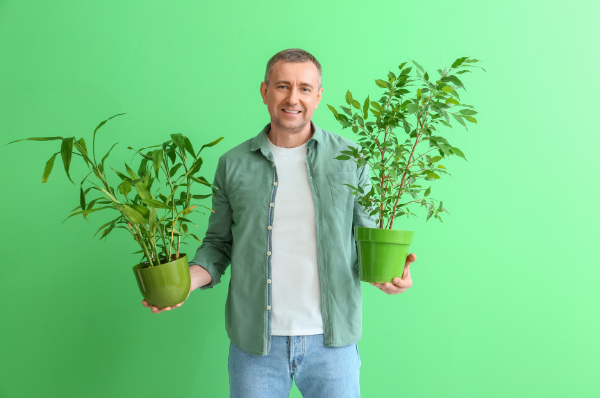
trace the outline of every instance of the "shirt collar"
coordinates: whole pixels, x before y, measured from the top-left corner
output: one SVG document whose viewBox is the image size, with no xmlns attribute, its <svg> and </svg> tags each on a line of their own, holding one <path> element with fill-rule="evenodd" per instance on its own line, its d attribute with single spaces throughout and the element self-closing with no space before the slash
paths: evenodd
<svg viewBox="0 0 600 398">
<path fill-rule="evenodd" d="M 268 154 L 271 153 L 268 147 L 267 140 L 267 134 L 271 128 L 271 123 L 268 123 L 257 136 L 254 137 L 252 141 L 251 150 L 254 151 L 260 149 L 263 154 L 269 158 Z M 314 130 L 312 137 L 308 140 L 306 144 L 308 148 L 310 148 L 315 145 L 314 142 L 323 143 L 323 130 L 318 126 L 311 120 L 311 124 Z"/>
</svg>

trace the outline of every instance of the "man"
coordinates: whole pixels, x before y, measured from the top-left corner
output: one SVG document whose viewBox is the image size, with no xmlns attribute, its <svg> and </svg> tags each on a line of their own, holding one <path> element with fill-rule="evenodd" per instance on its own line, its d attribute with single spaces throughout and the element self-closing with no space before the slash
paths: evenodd
<svg viewBox="0 0 600 398">
<path fill-rule="evenodd" d="M 231 277 L 226 306 L 226 330 L 231 341 L 228 365 L 231 397 L 288 397 L 293 380 L 305 397 L 358 397 L 360 359 L 356 343 L 361 333 L 361 291 L 353 226 L 377 227 L 375 219 L 370 218 L 345 184 L 367 186 L 370 180 L 367 165 L 357 170 L 354 163 L 333 159 L 354 142 L 322 129 L 310 121 L 322 97 L 321 66 L 311 54 L 298 48 L 278 52 L 268 63 L 265 78 L 260 87 L 261 95 L 272 120 L 257 136 L 233 148 L 219 158 L 214 184 L 218 189 L 212 200 L 212 210 L 205 238 L 190 264 L 192 282 L 190 290 L 213 288 L 231 263 Z M 407 257 L 403 274 L 390 283 L 372 284 L 387 294 L 404 293 L 412 284 L 408 265 L 417 259 L 413 253 Z M 172 307 L 151 309 L 155 313 L 180 307 L 182 303 Z"/>
</svg>

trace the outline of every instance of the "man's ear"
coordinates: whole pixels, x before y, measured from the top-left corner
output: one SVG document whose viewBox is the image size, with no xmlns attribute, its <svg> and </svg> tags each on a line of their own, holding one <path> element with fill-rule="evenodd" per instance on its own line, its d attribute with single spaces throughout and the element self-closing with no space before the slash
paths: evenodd
<svg viewBox="0 0 600 398">
<path fill-rule="evenodd" d="M 322 94 L 323 88 L 321 88 L 318 93 L 317 97 L 317 101 L 316 104 L 315 109 L 317 109 L 320 102 L 322 98 Z"/>
<path fill-rule="evenodd" d="M 260 92 L 263 99 L 263 102 L 266 106 L 267 102 L 267 88 L 268 88 L 265 82 L 263 80 L 260 85 Z"/>
</svg>

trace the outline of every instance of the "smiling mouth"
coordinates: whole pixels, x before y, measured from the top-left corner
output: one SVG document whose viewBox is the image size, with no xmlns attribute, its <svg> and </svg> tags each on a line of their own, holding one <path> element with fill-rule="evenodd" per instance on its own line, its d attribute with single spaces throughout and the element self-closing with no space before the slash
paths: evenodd
<svg viewBox="0 0 600 398">
<path fill-rule="evenodd" d="M 292 114 L 292 115 L 294 114 L 298 114 L 301 112 L 299 111 L 294 111 L 290 110 L 282 109 L 285 113 Z"/>
</svg>

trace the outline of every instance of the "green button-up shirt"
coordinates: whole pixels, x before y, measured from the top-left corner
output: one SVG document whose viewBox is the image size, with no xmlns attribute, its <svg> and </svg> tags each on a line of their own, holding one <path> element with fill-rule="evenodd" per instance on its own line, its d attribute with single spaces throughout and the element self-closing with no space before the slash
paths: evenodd
<svg viewBox="0 0 600 398">
<path fill-rule="evenodd" d="M 206 234 L 190 265 L 200 265 L 208 271 L 213 281 L 200 289 L 210 289 L 219 282 L 227 267 L 231 264 L 231 276 L 226 305 L 226 330 L 231 341 L 238 347 L 251 354 L 263 356 L 269 354 L 271 339 L 271 307 L 278 304 L 272 300 L 272 289 L 271 272 L 272 228 L 276 203 L 278 175 L 273 156 L 267 144 L 267 134 L 270 130 L 270 122 L 258 135 L 229 150 L 219 158 L 213 184 L 218 188 L 212 199 L 212 209 Z M 360 339 L 362 327 L 362 301 L 356 245 L 354 238 L 354 226 L 377 228 L 374 216 L 370 218 L 346 184 L 365 187 L 370 184 L 368 165 L 357 169 L 355 162 L 335 160 L 339 152 L 357 144 L 337 134 L 323 130 L 311 122 L 314 132 L 306 144 L 307 150 L 306 165 L 315 208 L 318 268 L 325 347 L 339 347 L 353 343 Z"/>
</svg>

